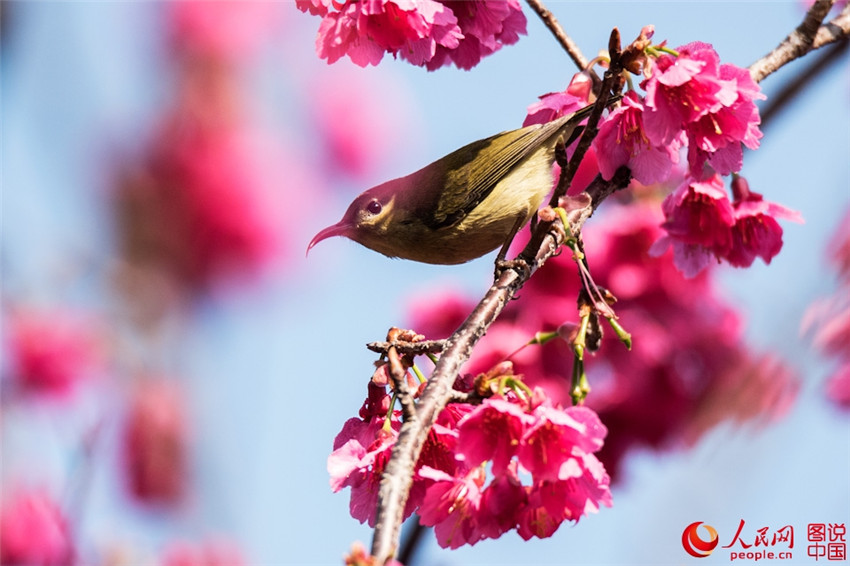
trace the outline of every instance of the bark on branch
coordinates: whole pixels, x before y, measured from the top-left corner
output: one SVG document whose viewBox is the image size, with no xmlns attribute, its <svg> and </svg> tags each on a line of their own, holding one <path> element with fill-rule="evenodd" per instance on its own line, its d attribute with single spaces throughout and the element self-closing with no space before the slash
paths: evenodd
<svg viewBox="0 0 850 566">
<path fill-rule="evenodd" d="M 553 34 L 579 69 L 583 70 L 588 67 L 589 61 L 585 58 L 577 44 L 568 36 L 563 28 L 554 16 L 543 4 L 541 0 L 527 0 L 528 5 L 531 7 Z"/>
<path fill-rule="evenodd" d="M 826 24 L 821 25 L 824 19 L 832 6 L 834 0 L 816 0 L 807 13 L 802 23 L 774 49 L 749 67 L 750 73 L 754 81 L 759 82 L 788 63 L 814 50 L 839 40 L 850 35 L 850 3 L 846 6 L 838 16 Z"/>
</svg>

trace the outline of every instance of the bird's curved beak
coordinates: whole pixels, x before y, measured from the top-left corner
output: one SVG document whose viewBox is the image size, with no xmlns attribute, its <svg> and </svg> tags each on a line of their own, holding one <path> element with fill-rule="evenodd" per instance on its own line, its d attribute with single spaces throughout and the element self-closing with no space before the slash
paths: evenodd
<svg viewBox="0 0 850 566">
<path fill-rule="evenodd" d="M 306 251 L 305 256 L 309 254 L 310 250 L 321 241 L 331 237 L 340 236 L 347 236 L 350 229 L 350 224 L 341 221 L 336 224 L 326 227 L 315 235 L 309 244 Z"/>
</svg>

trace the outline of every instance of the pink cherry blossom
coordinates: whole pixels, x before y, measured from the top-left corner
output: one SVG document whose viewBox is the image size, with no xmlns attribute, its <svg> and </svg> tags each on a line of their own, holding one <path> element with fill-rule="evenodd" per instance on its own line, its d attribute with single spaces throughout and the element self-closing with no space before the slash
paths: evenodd
<svg viewBox="0 0 850 566">
<path fill-rule="evenodd" d="M 75 563 L 75 553 L 67 521 L 62 511 L 49 495 L 42 491 L 32 490 L 11 490 L 7 487 L 3 492 L 2 508 L 0 508 L 0 564 L 12 566 L 70 566 Z"/>
<path fill-rule="evenodd" d="M 816 332 L 814 338 L 815 345 L 823 352 L 830 355 L 842 357 L 849 357 L 850 347 L 850 298 L 845 292 L 846 288 L 841 288 L 837 294 L 818 301 L 811 305 L 804 318 L 803 325 L 804 330 L 816 325 Z"/>
<path fill-rule="evenodd" d="M 748 183 L 744 177 L 736 176 L 731 183 L 734 196 L 733 204 L 735 221 L 732 231 L 733 243 L 728 252 L 722 256 L 731 265 L 738 267 L 749 267 L 757 257 L 761 257 L 767 265 L 772 259 L 782 248 L 782 237 L 783 231 L 776 219 L 781 218 L 803 223 L 802 216 L 797 212 L 777 204 L 764 200 L 761 194 L 750 191 Z"/>
<path fill-rule="evenodd" d="M 554 480 L 538 482 L 532 487 L 528 488 L 528 501 L 526 506 L 520 511 L 518 519 L 518 533 L 525 541 L 533 537 L 544 538 L 551 537 L 564 521 L 570 518 L 570 512 L 566 505 L 568 493 L 571 488 L 567 482 Z"/>
<path fill-rule="evenodd" d="M 576 111 L 588 105 L 590 92 L 589 87 L 590 81 L 588 75 L 578 72 L 572 79 L 565 91 L 549 93 L 539 97 L 539 101 L 528 106 L 527 115 L 523 123 L 523 127 L 535 124 L 543 124 Z"/>
<path fill-rule="evenodd" d="M 486 400 L 471 412 L 467 416 L 458 427 L 458 453 L 463 456 L 465 464 L 470 467 L 474 467 L 485 461 L 492 460 L 494 476 L 503 475 L 509 463 L 514 457 L 526 427 L 531 424 L 532 418 L 516 404 L 501 398 L 495 397 Z"/>
<path fill-rule="evenodd" d="M 387 393 L 385 385 L 379 385 L 374 383 L 374 381 L 370 381 L 368 385 L 368 393 L 363 405 L 360 410 L 359 415 L 363 421 L 368 422 L 374 417 L 378 416 L 382 417 L 386 416 L 391 400 L 391 396 Z"/>
<path fill-rule="evenodd" d="M 182 393 L 175 382 L 157 378 L 145 378 L 133 391 L 123 433 L 123 455 L 127 486 L 132 496 L 141 502 L 155 504 L 176 504 L 186 495 L 188 479 L 188 457 L 189 431 Z"/>
<path fill-rule="evenodd" d="M 644 184 L 661 182 L 667 179 L 670 175 L 673 164 L 678 163 L 678 151 L 682 144 L 681 136 L 663 145 L 657 145 L 650 142 L 644 130 L 643 122 L 644 106 L 635 92 L 631 90 L 622 100 L 622 104 L 617 108 L 600 124 L 598 136 L 592 142 L 598 156 L 599 170 L 605 179 L 611 179 L 618 168 L 626 165 L 631 171 L 633 178 Z"/>
<path fill-rule="evenodd" d="M 704 43 L 694 42 L 676 49 L 678 56 L 664 54 L 657 59 L 649 77 L 640 84 L 646 92 L 644 119 L 645 132 L 652 143 L 660 145 L 669 144 L 679 137 L 684 127 L 724 104 L 731 104 L 737 98 L 733 85 L 720 79 L 719 57 L 712 47 Z"/>
<path fill-rule="evenodd" d="M 439 415 L 437 421 L 428 434 L 416 466 L 427 466 L 451 474 L 457 474 L 459 470 L 471 467 L 468 463 L 462 462 L 458 446 L 459 438 L 458 423 L 468 414 L 474 410 L 473 406 L 463 403 L 453 403 L 446 407 Z"/>
<path fill-rule="evenodd" d="M 389 431 L 383 427 L 383 417 L 374 417 L 368 422 L 355 418 L 348 420 L 334 442 L 334 450 L 328 459 L 327 467 L 331 477 L 330 484 L 334 493 L 345 487 L 351 487 L 350 509 L 352 516 L 362 522 L 368 521 L 370 526 L 374 526 L 378 489 L 383 471 L 396 438 L 399 422 L 395 420 Z"/>
<path fill-rule="evenodd" d="M 745 178 L 737 176 L 733 179 L 732 187 L 735 198 L 734 204 L 729 202 L 722 179 L 716 174 L 703 181 L 688 179 L 679 188 L 666 198 L 662 206 L 666 219 L 662 226 L 668 233 L 652 247 L 651 253 L 661 254 L 672 244 L 674 251 L 674 260 L 677 266 L 686 276 L 691 277 L 715 261 L 724 260 L 735 267 L 747 267 L 759 256 L 768 264 L 782 247 L 782 230 L 775 218 L 783 218 L 802 223 L 802 218 L 798 213 L 780 205 L 763 200 L 762 195 L 750 191 Z"/>
<path fill-rule="evenodd" d="M 458 548 L 465 544 L 473 545 L 484 537 L 477 525 L 477 519 L 481 502 L 481 491 L 485 481 L 484 470 L 478 467 L 459 477 L 450 475 L 444 472 L 423 466 L 419 471 L 419 477 L 433 482 L 427 489 L 419 512 L 420 522 L 424 525 L 434 527 L 438 543 L 444 548 Z"/>
<path fill-rule="evenodd" d="M 518 451 L 518 458 L 521 465 L 530 472 L 536 481 L 551 480 L 564 480 L 582 474 L 581 470 L 570 466 L 585 453 L 595 452 L 601 448 L 606 430 L 592 410 L 582 407 L 568 407 L 565 411 L 545 406 L 541 406 L 534 410 L 535 422 L 527 428 Z"/>
<path fill-rule="evenodd" d="M 669 234 L 686 243 L 698 245 L 714 250 L 725 251 L 731 246 L 731 236 L 729 231 L 734 222 L 734 211 L 728 199 L 722 179 L 716 175 L 705 181 L 687 181 L 681 185 L 670 195 L 666 198 L 662 206 L 666 219 L 662 226 Z"/>
<path fill-rule="evenodd" d="M 518 513 L 527 506 L 528 497 L 527 491 L 518 477 L 517 470 L 518 464 L 516 460 L 512 460 L 504 473 L 495 476 L 482 492 L 478 525 L 483 538 L 497 538 L 507 531 L 517 528 L 519 519 Z"/>
<path fill-rule="evenodd" d="M 711 263 L 713 257 L 726 255 L 732 246 L 732 227 L 734 223 L 734 212 L 728 198 L 721 178 L 717 174 L 704 181 L 688 179 L 664 200 L 662 207 L 666 218 L 662 226 L 668 234 L 655 243 L 650 253 L 658 255 L 664 252 L 669 246 L 673 247 L 675 264 L 686 276 L 693 277 Z"/>
<path fill-rule="evenodd" d="M 94 320 L 81 314 L 63 310 L 22 310 L 12 314 L 7 321 L 6 346 L 11 376 L 20 387 L 26 391 L 58 395 L 69 394 L 77 383 L 93 374 L 102 364 L 99 339 L 96 334 L 97 329 Z"/>
<path fill-rule="evenodd" d="M 452 49 L 457 48 L 463 35 L 451 10 L 434 0 L 415 2 L 408 0 L 380 0 L 373 2 L 350 2 L 343 5 L 339 11 L 328 11 L 320 24 L 316 45 L 318 55 L 332 64 L 346 54 L 358 66 L 377 65 L 385 53 L 400 54 L 414 65 L 424 65 L 434 57 L 438 45 Z"/>
<path fill-rule="evenodd" d="M 706 161 L 720 174 L 725 175 L 740 171 L 743 161 L 742 144 L 750 149 L 758 149 L 762 135 L 759 128 L 760 118 L 758 109 L 754 100 L 767 98 L 761 93 L 759 86 L 752 80 L 748 70 L 729 64 L 722 64 L 719 71 L 719 78 L 736 93 L 735 99 L 730 102 L 721 98 L 721 104 L 695 121 L 687 125 L 686 129 L 689 139 L 689 166 L 693 175 L 702 170 Z"/>
</svg>

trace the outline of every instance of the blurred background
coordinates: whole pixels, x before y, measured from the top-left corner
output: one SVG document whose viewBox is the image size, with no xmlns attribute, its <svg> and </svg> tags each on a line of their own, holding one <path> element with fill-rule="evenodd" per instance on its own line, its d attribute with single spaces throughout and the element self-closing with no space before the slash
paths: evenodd
<svg viewBox="0 0 850 566">
<path fill-rule="evenodd" d="M 18 563 L 31 543 L 53 554 L 30 555 L 31 563 L 66 563 L 72 553 L 80 564 L 338 564 L 354 540 L 369 544 L 371 532 L 348 515 L 348 492 L 330 493 L 325 462 L 343 422 L 358 413 L 375 356 L 363 346 L 410 320 L 411 300 L 448 289 L 474 300 L 490 285 L 492 256 L 450 268 L 390 260 L 342 239 L 323 242 L 305 260 L 304 251 L 314 232 L 338 220 L 351 198 L 365 188 L 416 169 L 466 142 L 519 126 L 537 96 L 564 89 L 575 70 L 554 39 L 525 5 L 528 34 L 467 72 L 450 67 L 429 72 L 387 55 L 379 66 L 362 69 L 344 59 L 330 66 L 314 52 L 319 19 L 298 11 L 291 2 L 2 2 L 2 9 L 2 363 L 2 514 L 4 563 Z M 824 386 L 838 362 L 815 348 L 800 324 L 810 305 L 837 292 L 838 276 L 825 251 L 850 202 L 850 78 L 846 51 L 765 126 L 761 150 L 746 154 L 744 171 L 753 190 L 804 214 L 805 225 L 785 224 L 785 247 L 769 266 L 714 270 L 725 301 L 743 314 L 742 341 L 762 352 L 774 352 L 801 382 L 795 401 L 767 425 L 720 423 L 686 446 L 634 447 L 620 463 L 612 508 L 562 528 L 550 539 L 523 542 L 514 533 L 456 551 L 441 550 L 427 535 L 416 559 L 420 564 L 678 564 L 692 560 L 681 548 L 682 529 L 696 520 L 715 526 L 726 545 L 743 519 L 750 544 L 758 528 L 795 527 L 794 563 L 813 563 L 806 553 L 806 524 L 850 522 L 850 420 Z M 611 27 L 618 26 L 627 42 L 649 23 L 673 46 L 696 40 L 712 43 L 723 61 L 745 67 L 770 50 L 800 23 L 804 7 L 795 2 L 747 3 L 551 2 L 550 8 L 589 58 L 606 46 Z M 768 99 L 811 63 L 804 58 L 763 81 Z M 717 552 L 704 563 L 727 562 L 729 553 Z"/>
</svg>

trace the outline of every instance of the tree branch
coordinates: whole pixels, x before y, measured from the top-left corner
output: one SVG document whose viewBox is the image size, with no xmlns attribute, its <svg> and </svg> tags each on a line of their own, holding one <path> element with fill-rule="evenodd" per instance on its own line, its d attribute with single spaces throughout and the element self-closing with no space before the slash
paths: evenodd
<svg viewBox="0 0 850 566">
<path fill-rule="evenodd" d="M 850 4 L 847 5 L 837 17 L 825 25 L 821 24 L 832 6 L 834 0 L 816 0 L 807 13 L 802 23 L 774 49 L 749 67 L 750 73 L 754 81 L 759 82 L 786 64 L 804 55 L 810 51 L 816 49 L 845 37 L 850 33 Z"/>
<path fill-rule="evenodd" d="M 817 49 L 826 45 L 833 43 L 850 35 L 850 4 L 848 4 L 838 16 L 825 25 L 820 27 L 814 40 L 812 46 L 813 49 Z"/>
<path fill-rule="evenodd" d="M 768 102 L 760 112 L 761 121 L 760 128 L 764 131 L 779 113 L 787 107 L 788 103 L 816 78 L 844 55 L 850 45 L 850 40 L 846 37 L 841 41 L 835 44 L 830 49 L 826 50 L 808 67 L 784 85 L 777 93 L 770 95 Z"/>
<path fill-rule="evenodd" d="M 568 36 L 563 28 L 551 12 L 542 4 L 541 0 L 526 0 L 529 6 L 531 7 L 553 34 L 579 69 L 582 70 L 588 68 L 589 62 L 583 55 L 580 49 L 574 41 Z"/>
</svg>

